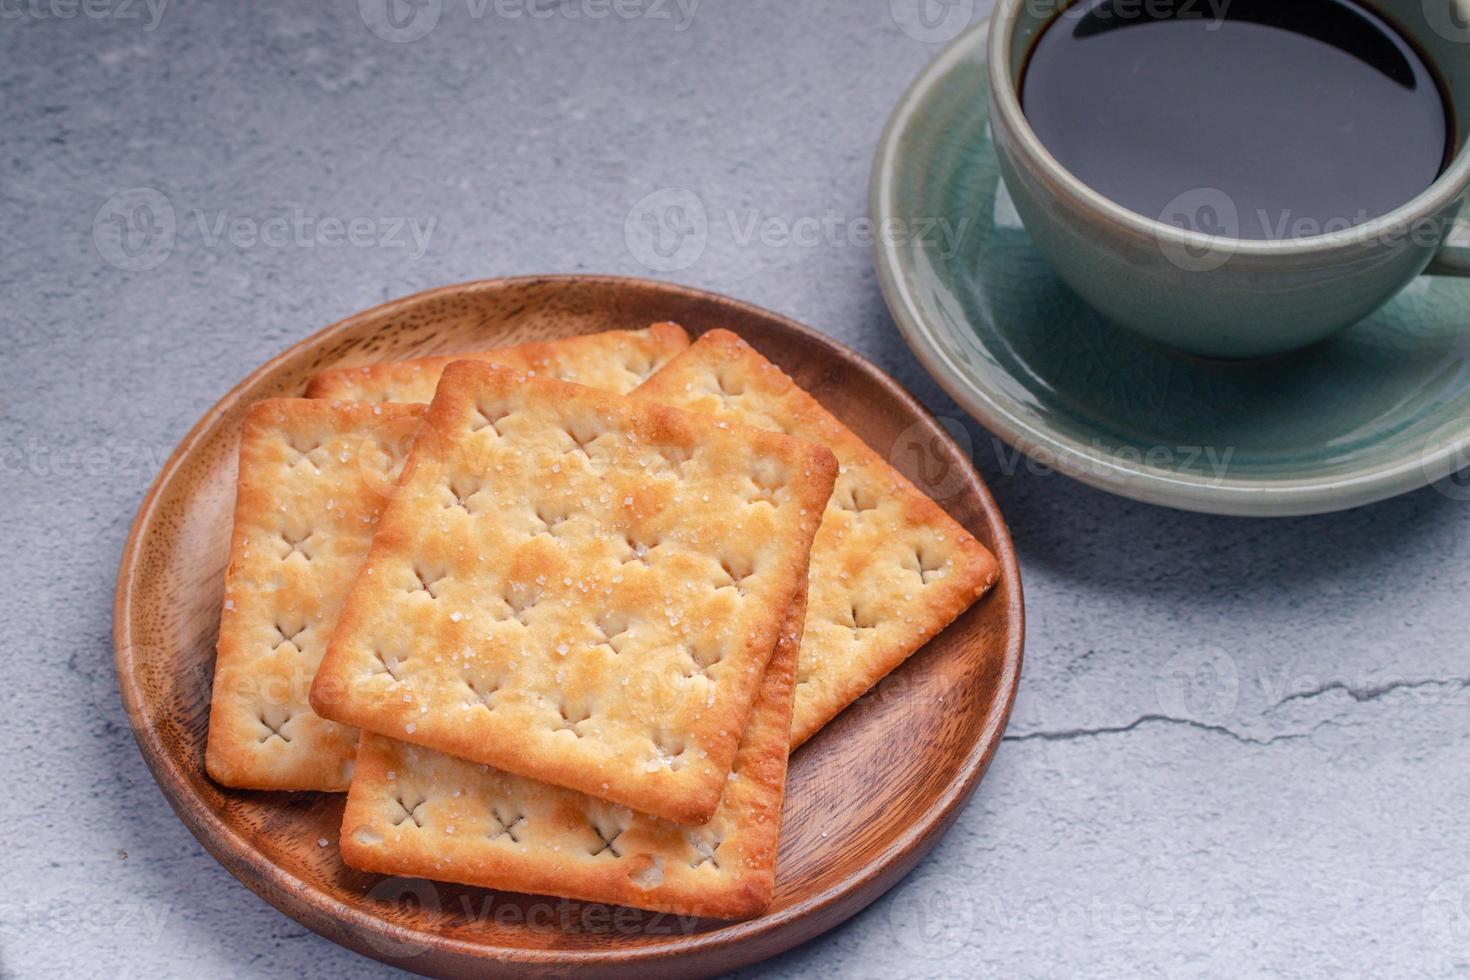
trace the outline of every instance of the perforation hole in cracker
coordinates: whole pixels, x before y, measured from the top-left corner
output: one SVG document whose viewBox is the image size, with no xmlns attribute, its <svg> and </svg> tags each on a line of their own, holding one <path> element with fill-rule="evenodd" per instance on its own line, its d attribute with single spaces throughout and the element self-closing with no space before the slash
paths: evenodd
<svg viewBox="0 0 1470 980">
<path fill-rule="evenodd" d="M 588 828 L 595 839 L 588 845 L 588 854 L 593 857 L 607 857 L 616 859 L 624 856 L 618 845 L 618 840 L 626 831 L 626 824 L 604 819 L 593 819 Z"/>
<path fill-rule="evenodd" d="M 314 532 L 310 530 L 286 529 L 279 532 L 273 542 L 280 560 L 286 562 L 294 559 L 309 562 L 315 555 L 317 547 Z"/>
<path fill-rule="evenodd" d="M 748 555 L 734 554 L 721 558 L 718 565 L 722 577 L 717 575 L 715 580 L 716 590 L 734 589 L 741 598 L 748 596 L 750 586 L 757 573 L 754 562 Z"/>
<path fill-rule="evenodd" d="M 684 765 L 687 742 L 683 736 L 668 732 L 658 732 L 652 741 L 652 753 L 645 766 L 650 771 L 661 769 L 677 771 Z"/>
<path fill-rule="evenodd" d="M 569 502 L 561 501 L 535 505 L 531 508 L 532 526 L 531 537 L 545 536 L 556 540 L 571 529 L 567 526 L 575 510 Z"/>
<path fill-rule="evenodd" d="M 836 622 L 852 631 L 853 640 L 863 640 L 865 631 L 875 629 L 879 625 L 880 619 L 877 613 L 866 604 L 854 598 L 847 605 L 842 616 Z"/>
<path fill-rule="evenodd" d="M 277 616 L 272 623 L 273 636 L 270 645 L 272 652 L 280 650 L 287 645 L 291 646 L 294 651 L 299 652 L 303 649 L 304 642 L 301 638 L 310 625 L 303 617 L 293 617 L 283 614 Z"/>
<path fill-rule="evenodd" d="M 407 651 L 401 648 L 378 644 L 373 647 L 367 677 L 372 678 L 385 677 L 395 683 L 403 679 L 404 668 L 409 658 Z"/>
<path fill-rule="evenodd" d="M 465 708 L 484 708 L 492 711 L 496 708 L 502 685 L 499 680 L 485 681 L 479 680 L 473 677 L 466 677 L 465 682 L 467 692 Z"/>
<path fill-rule="evenodd" d="M 603 613 L 598 616 L 591 629 L 592 634 L 588 641 L 588 647 L 602 647 L 608 650 L 614 655 L 621 655 L 628 647 L 633 639 L 629 616 L 616 613 Z"/>
<path fill-rule="evenodd" d="M 424 818 L 420 812 L 427 802 L 427 798 L 420 794 L 410 793 L 400 793 L 393 798 L 397 806 L 397 811 L 391 821 L 394 827 L 403 827 L 407 825 L 421 829 L 424 825 Z"/>
<path fill-rule="evenodd" d="M 880 501 L 879 495 L 872 491 L 859 480 L 855 478 L 841 481 L 834 491 L 832 499 L 832 507 L 860 516 L 864 513 L 878 509 Z"/>
<path fill-rule="evenodd" d="M 450 578 L 447 570 L 427 562 L 415 561 L 404 566 L 407 574 L 401 577 L 404 591 L 419 598 L 437 599 Z"/>
<path fill-rule="evenodd" d="M 488 836 L 491 841 L 505 839 L 512 843 L 521 843 L 523 834 L 527 831 L 525 814 L 516 808 L 503 806 L 493 806 L 490 813 L 492 825 Z"/>
<path fill-rule="evenodd" d="M 718 836 L 701 834 L 696 832 L 690 832 L 688 836 L 690 845 L 693 855 L 689 863 L 691 868 L 697 869 L 707 866 L 714 870 L 719 869 L 718 851 L 723 842 Z"/>
<path fill-rule="evenodd" d="M 477 476 L 456 474 L 449 477 L 443 486 L 448 496 L 445 505 L 447 509 L 459 509 L 468 514 L 476 513 L 481 506 L 474 500 L 483 488 L 485 482 Z"/>
<path fill-rule="evenodd" d="M 569 420 L 564 431 L 569 442 L 565 453 L 598 471 L 608 465 L 617 441 L 615 437 L 606 433 L 596 419 L 587 417 L 576 417 Z"/>
<path fill-rule="evenodd" d="M 621 558 L 622 564 L 636 563 L 646 568 L 653 566 L 652 553 L 662 543 L 654 536 L 637 531 L 629 531 L 624 534 L 622 540 L 625 550 Z"/>
<path fill-rule="evenodd" d="M 502 598 L 510 610 L 510 618 L 525 628 L 531 625 L 531 614 L 541 600 L 541 588 L 534 583 L 514 582 L 506 584 L 506 590 Z"/>
<path fill-rule="evenodd" d="M 716 645 L 696 642 L 691 644 L 686 644 L 681 647 L 681 652 L 686 660 L 683 670 L 683 676 L 687 679 L 702 678 L 707 680 L 712 679 L 714 669 L 723 660 L 723 651 Z"/>
<path fill-rule="evenodd" d="M 505 434 L 501 427 L 502 423 L 513 413 L 502 406 L 488 404 L 481 402 L 472 409 L 468 425 L 471 433 L 483 433 L 496 437 L 504 437 Z"/>
<path fill-rule="evenodd" d="M 557 709 L 558 720 L 553 725 L 555 731 L 567 731 L 579 739 L 585 734 L 578 727 L 591 719 L 592 713 L 590 706 L 585 702 L 563 697 L 559 703 Z"/>
<path fill-rule="evenodd" d="M 948 572 L 951 562 L 949 553 L 930 542 L 922 542 L 915 547 L 912 552 L 906 555 L 905 567 L 916 573 L 924 584 L 928 584 L 944 577 Z"/>
<path fill-rule="evenodd" d="M 785 487 L 789 481 L 789 475 L 780 465 L 768 460 L 755 467 L 749 478 L 751 490 L 747 498 L 747 504 L 763 504 L 773 507 L 778 505 Z"/>
<path fill-rule="evenodd" d="M 318 458 L 326 452 L 321 439 L 298 433 L 291 433 L 285 439 L 288 451 L 286 464 L 289 470 L 299 466 L 308 466 L 314 472 L 322 472 L 322 460 Z"/>
<path fill-rule="evenodd" d="M 293 740 L 293 736 L 288 730 L 288 725 L 295 716 L 290 710 L 279 706 L 267 706 L 260 711 L 259 722 L 263 731 L 257 740 L 263 744 L 277 738 L 283 743 L 289 743 Z"/>
</svg>

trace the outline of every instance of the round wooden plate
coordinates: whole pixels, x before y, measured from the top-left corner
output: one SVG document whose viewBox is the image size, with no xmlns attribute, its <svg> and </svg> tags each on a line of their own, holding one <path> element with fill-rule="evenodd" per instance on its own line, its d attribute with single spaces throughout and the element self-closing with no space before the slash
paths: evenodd
<svg viewBox="0 0 1470 980">
<path fill-rule="evenodd" d="M 974 790 L 1001 740 L 1019 678 L 1023 643 L 1023 606 L 1017 561 L 1001 514 L 971 464 L 913 398 L 862 356 L 790 320 L 732 299 L 668 284 L 619 278 L 570 276 L 494 280 L 446 287 L 385 304 L 330 326 L 256 369 L 207 413 L 169 458 L 138 513 L 122 558 L 115 604 L 115 658 L 123 703 L 143 755 L 172 807 L 209 852 L 257 894 L 318 933 L 357 951 L 414 971 L 450 975 L 699 975 L 735 968 L 791 948 L 852 916 L 898 881 L 933 846 Z M 336 846 L 343 802 L 341 795 L 223 790 L 205 775 L 203 761 L 211 677 L 230 527 L 240 421 L 246 406 L 264 397 L 300 395 L 309 377 L 323 368 L 480 348 L 616 328 L 639 328 L 658 320 L 675 320 L 694 333 L 721 326 L 738 332 L 924 488 L 997 555 L 1002 569 L 999 585 L 928 646 L 799 750 L 792 759 L 773 905 L 759 919 L 727 923 L 359 873 L 342 865 Z"/>
</svg>

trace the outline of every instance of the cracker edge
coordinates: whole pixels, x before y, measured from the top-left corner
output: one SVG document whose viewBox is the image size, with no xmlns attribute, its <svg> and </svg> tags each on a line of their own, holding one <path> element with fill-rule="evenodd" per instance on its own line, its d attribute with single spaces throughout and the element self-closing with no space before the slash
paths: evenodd
<svg viewBox="0 0 1470 980">
<path fill-rule="evenodd" d="M 654 350 L 670 359 L 688 348 L 691 343 L 688 333 L 680 324 L 670 321 L 657 321 L 643 328 L 607 330 L 448 355 L 435 355 L 330 369 L 317 373 L 308 382 L 305 397 L 312 399 L 355 400 L 361 387 L 354 379 L 365 375 L 376 380 L 413 366 L 424 371 L 443 370 L 453 363 L 465 360 L 479 360 L 490 363 L 497 357 L 526 358 L 528 362 L 535 357 L 554 355 L 564 349 L 568 341 L 577 341 L 614 334 L 633 335 L 646 331 Z"/>
</svg>

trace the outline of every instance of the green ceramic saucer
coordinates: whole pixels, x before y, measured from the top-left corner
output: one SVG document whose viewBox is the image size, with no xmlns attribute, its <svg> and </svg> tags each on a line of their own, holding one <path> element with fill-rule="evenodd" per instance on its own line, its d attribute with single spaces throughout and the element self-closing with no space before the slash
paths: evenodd
<svg viewBox="0 0 1470 980">
<path fill-rule="evenodd" d="M 1265 516 L 1321 513 L 1362 505 L 1440 481 L 1470 463 L 1470 280 L 1422 276 L 1375 315 L 1316 347 L 1258 362 L 1216 362 L 1169 350 L 1110 324 L 1083 304 L 1053 273 L 1033 247 L 1002 184 L 989 136 L 985 58 L 987 24 L 979 24 L 951 44 L 913 83 L 894 112 L 877 151 L 871 189 L 877 271 L 886 300 L 909 345 L 949 394 L 996 435 L 1038 461 L 1099 488 L 1147 502 L 1212 513 Z"/>
</svg>

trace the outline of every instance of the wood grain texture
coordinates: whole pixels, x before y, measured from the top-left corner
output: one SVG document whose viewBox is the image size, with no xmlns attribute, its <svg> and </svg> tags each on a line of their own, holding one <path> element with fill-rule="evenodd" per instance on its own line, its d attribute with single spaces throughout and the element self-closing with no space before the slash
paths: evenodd
<svg viewBox="0 0 1470 980">
<path fill-rule="evenodd" d="M 459 284 L 395 301 L 327 327 L 254 371 L 201 419 L 168 460 L 139 511 L 121 561 L 115 607 L 114 639 L 119 685 L 142 754 L 171 804 L 189 829 L 225 867 L 277 908 L 334 941 L 406 969 L 438 975 L 703 976 L 772 956 L 837 925 L 877 898 L 912 868 L 957 816 L 998 747 L 1020 675 L 1024 627 L 1019 570 L 1008 532 L 994 502 L 969 462 L 907 392 L 858 354 L 781 316 L 730 299 L 662 283 L 605 277 L 535 277 Z M 723 923 L 409 879 L 382 878 L 345 868 L 335 847 L 344 803 L 340 795 L 227 791 L 206 777 L 203 762 L 218 615 L 227 555 L 240 424 L 245 408 L 261 398 L 302 393 L 309 377 L 322 369 L 620 328 L 635 329 L 663 319 L 682 323 L 693 335 L 719 326 L 741 334 L 912 479 L 908 463 L 924 471 L 920 484 L 998 557 L 1001 580 L 981 601 L 792 756 L 774 900 L 767 914 L 745 922 Z"/>
</svg>

